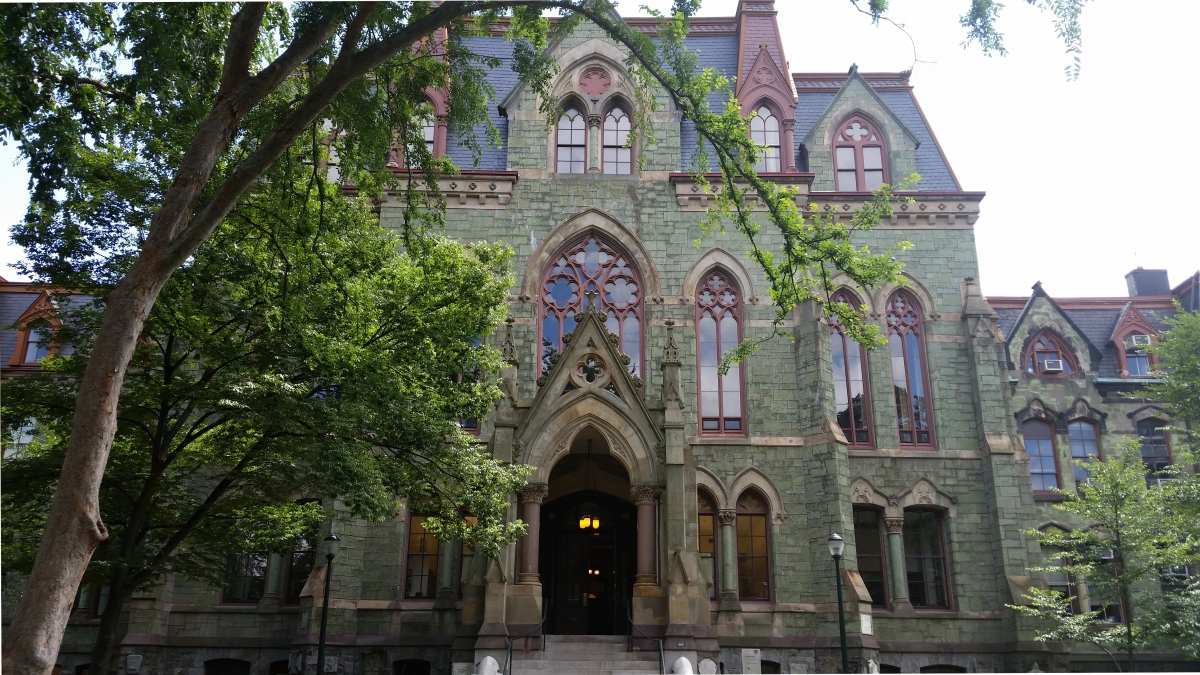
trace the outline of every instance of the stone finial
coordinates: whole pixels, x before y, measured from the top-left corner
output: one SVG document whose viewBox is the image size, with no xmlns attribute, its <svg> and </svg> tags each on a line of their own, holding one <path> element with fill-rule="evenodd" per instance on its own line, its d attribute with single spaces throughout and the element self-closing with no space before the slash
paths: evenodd
<svg viewBox="0 0 1200 675">
<path fill-rule="evenodd" d="M 675 322 L 669 318 L 665 322 L 667 333 L 667 340 L 664 352 L 663 365 L 680 365 L 679 354 L 679 349 L 674 337 L 674 326 Z"/>
<path fill-rule="evenodd" d="M 513 326 L 515 321 L 511 316 L 505 319 L 506 326 L 505 331 L 505 337 L 501 347 L 502 358 L 511 365 L 518 367 L 519 363 L 516 357 L 516 348 L 513 331 Z"/>
<path fill-rule="evenodd" d="M 586 313 L 598 313 L 598 294 L 596 290 L 587 291 L 587 304 Z"/>
<path fill-rule="evenodd" d="M 519 493 L 522 503 L 542 503 L 548 493 L 548 484 L 529 484 L 519 489 Z"/>
</svg>

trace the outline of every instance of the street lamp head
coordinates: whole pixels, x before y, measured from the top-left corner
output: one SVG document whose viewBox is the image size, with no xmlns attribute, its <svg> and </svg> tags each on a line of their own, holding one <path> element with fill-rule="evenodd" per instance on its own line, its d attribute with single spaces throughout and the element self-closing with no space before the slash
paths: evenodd
<svg viewBox="0 0 1200 675">
<path fill-rule="evenodd" d="M 832 533 L 827 542 L 830 553 L 833 558 L 840 558 L 843 554 L 845 543 L 842 537 L 836 533 Z"/>
<path fill-rule="evenodd" d="M 326 556 L 331 560 L 337 555 L 339 549 L 340 541 L 336 534 L 330 533 L 325 539 L 327 550 Z"/>
</svg>

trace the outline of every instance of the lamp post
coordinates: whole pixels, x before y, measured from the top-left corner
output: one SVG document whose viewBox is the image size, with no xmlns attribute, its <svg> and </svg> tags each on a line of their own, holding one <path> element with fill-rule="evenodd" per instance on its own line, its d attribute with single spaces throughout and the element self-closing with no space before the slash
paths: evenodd
<svg viewBox="0 0 1200 675">
<path fill-rule="evenodd" d="M 840 564 L 845 544 L 843 538 L 836 533 L 832 533 L 828 539 L 828 547 L 835 564 L 835 570 L 839 619 L 840 640 L 842 669 L 843 674 L 849 672 L 845 619 Z"/>
<path fill-rule="evenodd" d="M 324 596 L 319 637 L 318 658 L 316 675 L 324 675 L 325 649 L 330 590 L 332 563 L 339 549 L 340 539 L 331 532 L 325 539 L 327 547 L 326 557 L 327 561 L 324 586 Z"/>
</svg>

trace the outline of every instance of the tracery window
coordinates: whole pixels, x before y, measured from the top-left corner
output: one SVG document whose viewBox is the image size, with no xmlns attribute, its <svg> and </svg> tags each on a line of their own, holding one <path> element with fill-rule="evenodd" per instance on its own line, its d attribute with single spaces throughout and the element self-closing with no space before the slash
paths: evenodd
<svg viewBox="0 0 1200 675">
<path fill-rule="evenodd" d="M 767 517 L 768 509 L 767 500 L 754 489 L 746 490 L 739 498 L 736 507 L 736 523 L 739 598 L 743 600 L 770 600 L 769 535 Z"/>
<path fill-rule="evenodd" d="M 543 370 L 549 370 L 549 357 L 562 349 L 562 336 L 572 332 L 576 326 L 574 315 L 586 310 L 587 292 L 597 292 L 599 311 L 606 314 L 606 328 L 620 337 L 621 351 L 630 357 L 629 372 L 641 376 L 642 340 L 641 312 L 642 304 L 642 288 L 639 274 L 631 264 L 629 256 L 597 235 L 589 234 L 564 248 L 551 265 L 542 283 L 542 292 L 539 342 L 542 346 Z"/>
<path fill-rule="evenodd" d="M 697 509 L 699 533 L 699 550 L 702 562 L 707 555 L 708 563 L 708 578 L 711 583 L 709 595 L 710 599 L 716 599 L 719 580 L 719 566 L 717 547 L 717 510 L 714 499 L 702 488 L 698 493 L 698 505 Z"/>
<path fill-rule="evenodd" d="M 409 526 L 406 568 L 405 598 L 416 599 L 433 599 L 437 594 L 438 541 L 434 535 L 426 531 L 424 527 L 425 516 L 411 516 Z"/>
<path fill-rule="evenodd" d="M 884 553 L 885 547 L 883 529 L 881 525 L 882 513 L 876 509 L 854 508 L 854 539 L 856 550 L 858 571 L 871 597 L 872 606 L 884 607 L 887 603 L 887 570 Z"/>
<path fill-rule="evenodd" d="M 841 191 L 873 191 L 887 181 L 885 160 L 886 152 L 882 134 L 878 132 L 874 125 L 862 116 L 855 115 L 844 121 L 839 127 L 834 140 L 835 152 L 836 190 Z"/>
<path fill-rule="evenodd" d="M 626 147 L 631 126 L 631 122 L 627 113 L 621 107 L 614 107 L 605 117 L 603 127 L 603 154 L 602 158 L 603 174 L 631 174 L 631 147 Z"/>
<path fill-rule="evenodd" d="M 733 362 L 725 375 L 719 375 L 719 364 L 724 355 L 740 343 L 742 335 L 740 318 L 741 310 L 740 291 L 729 275 L 720 270 L 715 270 L 706 275 L 697 290 L 697 333 L 699 345 L 700 404 L 701 434 L 734 434 L 744 434 L 741 365 Z"/>
<path fill-rule="evenodd" d="M 1060 339 L 1048 332 L 1043 331 L 1035 336 L 1026 352 L 1025 367 L 1028 374 L 1047 375 L 1072 374 L 1077 369 L 1070 350 L 1063 347 Z"/>
<path fill-rule="evenodd" d="M 1072 460 L 1087 461 L 1098 461 L 1100 457 L 1096 425 L 1082 420 L 1075 420 L 1068 425 L 1068 435 L 1071 451 Z M 1088 470 L 1074 465 L 1074 477 L 1077 485 L 1088 482 L 1091 478 Z"/>
<path fill-rule="evenodd" d="M 840 324 L 835 321 L 831 323 L 831 345 L 837 419 L 845 437 L 851 446 L 869 446 L 871 442 L 871 428 L 866 360 L 866 352 L 853 338 L 845 334 Z M 833 302 L 855 307 L 861 306 L 861 302 L 843 290 L 833 297 Z"/>
<path fill-rule="evenodd" d="M 919 305 L 906 292 L 897 292 L 891 296 L 887 304 L 888 341 L 896 409 L 896 416 L 901 445 L 918 446 L 931 446 L 933 442 L 931 400 L 924 357 L 923 321 Z"/>
<path fill-rule="evenodd" d="M 755 167 L 756 172 L 779 172 L 781 163 L 780 122 L 766 105 L 757 108 L 755 117 L 750 119 L 750 138 L 753 143 L 760 146 L 758 160 Z"/>
<path fill-rule="evenodd" d="M 917 608 L 948 608 L 950 604 L 948 566 L 945 543 L 943 513 L 936 511 L 905 510 L 904 515 L 903 535 L 906 561 L 906 576 L 908 584 L 910 603 Z"/>
<path fill-rule="evenodd" d="M 577 108 L 567 108 L 562 112 L 557 125 L 557 172 L 568 174 L 582 174 L 586 172 L 586 141 L 587 133 L 585 116 Z"/>
<path fill-rule="evenodd" d="M 1034 492 L 1049 492 L 1059 487 L 1059 476 L 1053 436 L 1053 427 L 1047 422 L 1031 418 L 1022 424 L 1022 432 L 1025 448 L 1029 458 L 1029 465 Z"/>
<path fill-rule="evenodd" d="M 1137 428 L 1142 459 L 1148 469 L 1146 479 L 1148 484 L 1155 484 L 1170 477 L 1164 472 L 1172 463 L 1170 450 L 1165 431 L 1165 423 L 1159 420 L 1150 419 L 1139 422 Z"/>
</svg>

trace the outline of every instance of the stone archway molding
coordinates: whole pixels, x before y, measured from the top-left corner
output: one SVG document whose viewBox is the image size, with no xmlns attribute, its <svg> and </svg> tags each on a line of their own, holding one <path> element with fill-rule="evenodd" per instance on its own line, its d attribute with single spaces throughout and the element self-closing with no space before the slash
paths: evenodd
<svg viewBox="0 0 1200 675">
<path fill-rule="evenodd" d="M 734 277 L 744 297 L 748 303 L 757 304 L 760 299 L 755 291 L 752 278 L 742 263 L 733 255 L 718 246 L 707 251 L 692 265 L 685 276 L 680 294 L 687 303 L 694 303 L 696 291 L 703 277 L 716 268 L 721 268 Z"/>
<path fill-rule="evenodd" d="M 727 502 L 732 508 L 736 508 L 737 500 L 746 489 L 753 487 L 763 494 L 767 499 L 770 505 L 772 523 L 781 525 L 788 516 L 779 492 L 774 484 L 765 473 L 754 467 L 750 467 L 739 473 L 731 483 L 727 492 Z"/>
<path fill-rule="evenodd" d="M 553 228 L 530 257 L 526 265 L 522 282 L 522 301 L 537 301 L 540 295 L 539 287 L 544 272 L 554 256 L 566 245 L 592 232 L 607 240 L 628 254 L 641 277 L 643 285 L 643 298 L 661 303 L 661 283 L 659 274 L 652 257 L 636 234 L 614 217 L 596 208 L 589 208 L 568 218 Z"/>
</svg>

